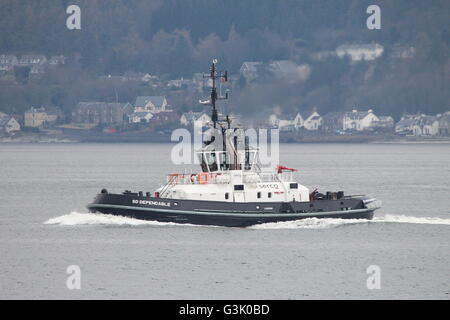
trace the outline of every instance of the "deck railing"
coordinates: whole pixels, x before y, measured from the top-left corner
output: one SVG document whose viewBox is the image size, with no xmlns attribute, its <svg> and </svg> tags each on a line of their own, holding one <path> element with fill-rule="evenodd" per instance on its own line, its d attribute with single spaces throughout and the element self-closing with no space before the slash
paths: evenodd
<svg viewBox="0 0 450 320">
<path fill-rule="evenodd" d="M 226 184 L 230 183 L 231 179 L 231 172 L 221 172 L 219 173 L 205 173 L 193 174 L 189 173 L 179 174 L 169 174 L 167 177 L 167 185 L 182 185 L 205 184 Z M 245 183 L 246 179 L 245 177 L 250 175 L 254 176 L 258 176 L 259 180 L 258 183 L 282 182 L 285 181 L 293 181 L 293 176 L 292 172 L 284 172 L 279 174 L 272 172 L 253 172 L 249 173 L 243 173 Z M 252 181 L 256 181 L 253 178 Z"/>
</svg>

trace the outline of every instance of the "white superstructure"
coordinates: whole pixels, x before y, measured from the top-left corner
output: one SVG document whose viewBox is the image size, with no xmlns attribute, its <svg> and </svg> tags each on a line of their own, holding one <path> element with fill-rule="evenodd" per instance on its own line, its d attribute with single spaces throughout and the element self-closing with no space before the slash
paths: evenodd
<svg viewBox="0 0 450 320">
<path fill-rule="evenodd" d="M 226 135 L 227 139 L 224 152 L 223 148 L 224 144 L 218 141 L 203 148 L 198 154 L 202 169 L 202 172 L 195 174 L 168 174 L 167 184 L 156 191 L 158 197 L 174 199 L 235 202 L 284 202 L 295 201 L 302 202 L 309 201 L 309 189 L 293 180 L 293 169 L 283 167 L 263 169 L 259 163 L 258 150 L 248 146 L 243 150 L 237 149 L 237 144 L 231 143 L 230 135 Z"/>
</svg>

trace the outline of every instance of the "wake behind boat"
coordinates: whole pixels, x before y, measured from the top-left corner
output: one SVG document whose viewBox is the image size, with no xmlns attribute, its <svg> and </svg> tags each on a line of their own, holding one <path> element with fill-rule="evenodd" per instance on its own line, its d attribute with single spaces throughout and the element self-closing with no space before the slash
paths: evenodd
<svg viewBox="0 0 450 320">
<path fill-rule="evenodd" d="M 232 127 L 230 116 L 220 120 L 216 106 L 217 100 L 227 99 L 227 96 L 218 96 L 216 82 L 219 78 L 226 83 L 229 74 L 216 71 L 216 61 L 214 61 L 209 76 L 212 81 L 211 99 L 201 102 L 212 106 L 211 128 L 208 133 L 209 138 L 197 153 L 201 166 L 201 172 L 193 174 L 169 174 L 165 185 L 152 192 L 136 192 L 126 191 L 120 194 L 113 194 L 104 189 L 88 207 L 89 211 L 155 221 L 236 227 L 244 227 L 263 223 L 287 221 L 310 218 L 372 219 L 376 209 L 380 208 L 381 202 L 373 198 L 362 196 L 347 196 L 343 191 L 320 193 L 315 190 L 313 192 L 293 179 L 294 169 L 278 165 L 276 168 L 264 168 L 260 162 L 259 150 L 251 145 L 242 128 Z"/>
</svg>

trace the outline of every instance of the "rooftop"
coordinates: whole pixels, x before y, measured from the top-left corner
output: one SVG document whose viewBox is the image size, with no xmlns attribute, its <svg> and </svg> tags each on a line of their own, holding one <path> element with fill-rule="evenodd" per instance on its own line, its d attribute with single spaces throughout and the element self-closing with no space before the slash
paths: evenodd
<svg viewBox="0 0 450 320">
<path fill-rule="evenodd" d="M 164 96 L 139 96 L 136 98 L 135 105 L 137 107 L 142 107 L 149 103 L 150 102 L 157 107 L 161 107 L 166 99 L 166 97 Z"/>
<path fill-rule="evenodd" d="M 369 114 L 374 112 L 370 109 L 367 111 L 360 111 L 354 110 L 351 112 L 346 112 L 344 116 L 352 120 L 360 120 L 366 117 Z"/>
</svg>

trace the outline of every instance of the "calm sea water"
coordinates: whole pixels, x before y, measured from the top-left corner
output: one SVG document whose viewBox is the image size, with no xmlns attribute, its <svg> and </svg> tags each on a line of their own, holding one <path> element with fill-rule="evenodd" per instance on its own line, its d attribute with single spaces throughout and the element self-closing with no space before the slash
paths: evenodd
<svg viewBox="0 0 450 320">
<path fill-rule="evenodd" d="M 367 194 L 383 200 L 383 208 L 378 211 L 374 221 L 310 220 L 258 226 L 246 229 L 174 225 L 89 214 L 84 206 L 104 187 L 117 192 L 127 189 L 151 191 L 160 185 L 166 173 L 183 171 L 170 163 L 171 144 L 104 144 L 4 145 L 0 146 L 0 299 L 92 299 L 128 298 L 133 299 L 310 299 L 315 298 L 360 299 L 450 298 L 450 144 L 310 144 L 281 146 L 281 164 L 299 169 L 298 180 L 306 186 L 323 190 L 343 190 L 351 194 Z M 66 285 L 69 265 L 78 265 L 81 271 L 81 290 L 69 290 Z M 373 264 L 380 268 L 380 289 L 368 290 L 367 285 L 367 268 Z"/>
</svg>

